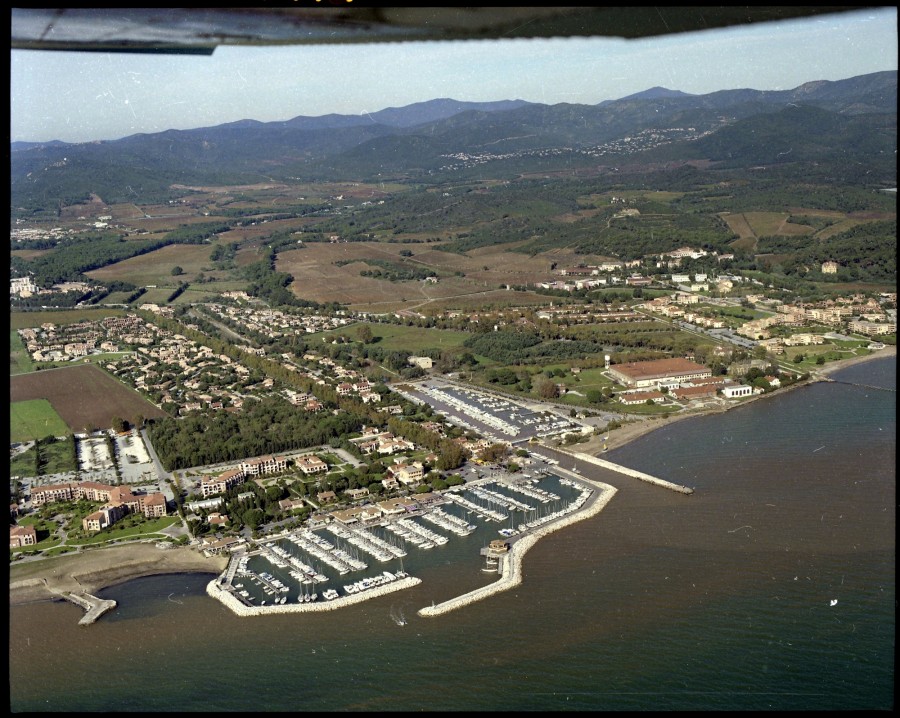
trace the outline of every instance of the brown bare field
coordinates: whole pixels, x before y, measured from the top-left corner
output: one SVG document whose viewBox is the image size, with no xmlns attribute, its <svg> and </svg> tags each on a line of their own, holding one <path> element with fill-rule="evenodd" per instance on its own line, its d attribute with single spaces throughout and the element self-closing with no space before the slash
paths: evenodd
<svg viewBox="0 0 900 718">
<path fill-rule="evenodd" d="M 739 236 L 740 240 L 751 239 L 755 242 L 756 236 L 753 231 L 743 213 L 735 214 L 722 214 L 722 218 L 733 232 Z"/>
<path fill-rule="evenodd" d="M 239 192 L 275 189 L 281 190 L 288 189 L 288 185 L 277 183 L 257 183 L 250 185 L 216 186 L 192 186 L 177 184 L 171 185 L 172 189 L 183 190 L 181 189 L 217 194 L 225 194 L 233 192 Z"/>
<path fill-rule="evenodd" d="M 785 213 L 759 212 L 744 212 L 743 216 L 753 232 L 755 236 L 776 234 L 777 227 L 789 216 Z"/>
<path fill-rule="evenodd" d="M 137 229 L 153 232 L 170 231 L 184 225 L 224 221 L 223 217 L 211 215 L 207 216 L 197 215 L 192 208 L 160 206 L 145 208 L 149 217 L 134 218 L 128 221 L 128 226 Z"/>
<path fill-rule="evenodd" d="M 125 203 L 121 204 L 115 204 L 108 207 L 110 215 L 116 220 L 139 218 L 144 216 L 144 211 L 133 204 L 129 203 Z"/>
<path fill-rule="evenodd" d="M 200 272 L 202 267 L 211 265 L 209 258 L 213 247 L 210 243 L 200 245 L 170 245 L 149 253 L 124 260 L 86 273 L 91 278 L 101 283 L 114 280 L 128 281 L 141 287 L 149 284 L 174 286 Z M 171 275 L 171 269 L 176 266 L 181 266 L 185 274 L 177 277 Z"/>
<path fill-rule="evenodd" d="M 785 220 L 779 227 L 777 234 L 785 236 L 803 236 L 808 235 L 814 232 L 814 228 L 807 225 L 796 224 Z"/>
<path fill-rule="evenodd" d="M 534 257 L 507 251 L 508 246 L 479 248 L 465 255 L 443 252 L 430 245 L 417 245 L 367 242 L 363 243 L 312 243 L 299 250 L 279 253 L 277 269 L 295 276 L 291 288 L 301 298 L 325 302 L 336 301 L 360 306 L 377 305 L 383 310 L 388 303 L 410 308 L 422 302 L 493 291 L 506 285 L 519 285 L 556 278 L 550 269 L 552 261 L 563 265 L 592 259 L 584 255 L 575 256 L 571 251 L 559 250 Z M 443 275 L 461 272 L 464 276 L 441 276 L 437 284 L 418 281 L 393 282 L 360 276 L 366 258 L 399 262 L 410 262 Z M 399 253 L 404 250 L 413 251 L 413 257 L 403 258 Z M 335 266 L 336 261 L 352 262 L 343 266 Z"/>
<path fill-rule="evenodd" d="M 52 251 L 51 249 L 40 250 L 35 249 L 31 250 L 10 250 L 10 257 L 18 257 L 24 260 L 30 260 L 48 253 Z"/>
<path fill-rule="evenodd" d="M 296 218 L 292 219 L 274 220 L 258 223 L 254 226 L 246 226 L 233 229 L 218 235 L 219 240 L 223 242 L 235 242 L 242 243 L 249 240 L 267 237 L 275 232 L 286 231 L 301 231 L 313 224 L 324 220 L 321 218 Z M 303 238 L 298 236 L 298 240 Z"/>
<path fill-rule="evenodd" d="M 845 217 L 845 213 L 839 211 L 800 207 L 790 207 L 789 212 L 793 215 L 804 215 L 840 219 Z"/>
<path fill-rule="evenodd" d="M 855 211 L 849 213 L 847 216 L 851 218 L 870 220 L 888 220 L 896 218 L 896 213 L 892 212 L 866 211 Z"/>
<path fill-rule="evenodd" d="M 90 364 L 83 364 L 77 366 L 46 370 L 10 377 L 10 402 L 45 398 L 73 432 L 82 432 L 86 427 L 109 428 L 116 416 L 132 422 L 136 421 L 139 415 L 146 418 L 165 417 L 165 413 L 133 390 L 114 379 L 100 369 Z"/>
<path fill-rule="evenodd" d="M 755 251 L 757 244 L 756 238 L 751 237 L 745 237 L 732 241 L 729 246 L 735 249 L 745 250 L 746 251 L 751 252 Z"/>
<path fill-rule="evenodd" d="M 92 194 L 88 202 L 64 207 L 60 210 L 59 219 L 63 221 L 77 219 L 81 217 L 93 219 L 102 214 L 108 214 L 108 206 L 98 195 Z"/>
<path fill-rule="evenodd" d="M 593 217 L 605 210 L 599 209 L 586 209 L 573 213 L 567 213 L 553 217 L 552 219 L 559 222 L 570 224 L 584 219 Z"/>
<path fill-rule="evenodd" d="M 821 230 L 816 236 L 817 239 L 822 240 L 827 239 L 835 235 L 848 230 L 854 227 L 865 223 L 865 220 L 851 219 L 844 219 Z"/>
</svg>

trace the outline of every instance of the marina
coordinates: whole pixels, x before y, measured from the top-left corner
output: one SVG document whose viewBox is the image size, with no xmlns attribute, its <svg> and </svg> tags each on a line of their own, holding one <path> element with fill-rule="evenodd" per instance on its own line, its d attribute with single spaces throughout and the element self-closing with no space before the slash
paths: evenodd
<svg viewBox="0 0 900 718">
<path fill-rule="evenodd" d="M 581 478 L 563 478 L 568 471 L 556 468 L 555 473 L 543 472 L 483 479 L 445 491 L 437 502 L 367 523 L 333 521 L 319 529 L 295 529 L 254 542 L 245 550 L 233 555 L 224 573 L 210 584 L 208 591 L 242 615 L 319 607 L 324 610 L 397 590 L 420 582 L 404 565 L 404 558 L 412 568 L 428 566 L 426 555 L 447 549 L 451 542 L 468 542 L 455 549 L 457 555 L 469 556 L 475 572 L 480 549 L 497 540 L 514 539 L 516 545 L 527 546 L 522 541 L 563 524 L 581 511 L 595 493 L 597 484 Z M 511 573 L 504 558 L 490 557 L 484 573 L 501 574 L 501 583 L 493 590 L 502 590 Z M 515 497 L 529 498 L 530 503 Z"/>
</svg>

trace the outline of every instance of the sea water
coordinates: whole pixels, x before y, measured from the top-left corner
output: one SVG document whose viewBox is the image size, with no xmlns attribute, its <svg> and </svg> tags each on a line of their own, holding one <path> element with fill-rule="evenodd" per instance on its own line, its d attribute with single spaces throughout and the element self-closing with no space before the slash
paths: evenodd
<svg viewBox="0 0 900 718">
<path fill-rule="evenodd" d="M 102 591 L 119 606 L 89 627 L 76 625 L 83 611 L 65 602 L 43 602 L 10 608 L 10 706 L 13 711 L 109 711 L 670 710 L 885 710 L 894 707 L 896 373 L 893 358 L 865 363 L 834 375 L 841 382 L 810 384 L 722 414 L 676 422 L 602 457 L 695 488 L 690 497 L 592 467 L 582 471 L 620 489 L 601 514 L 543 538 L 525 557 L 523 584 L 438 618 L 420 618 L 415 611 L 485 581 L 479 560 L 459 560 L 465 536 L 428 552 L 429 563 L 409 572 L 424 578 L 421 585 L 333 612 L 240 618 L 204 593 L 210 575 L 173 575 L 142 578 Z"/>
</svg>

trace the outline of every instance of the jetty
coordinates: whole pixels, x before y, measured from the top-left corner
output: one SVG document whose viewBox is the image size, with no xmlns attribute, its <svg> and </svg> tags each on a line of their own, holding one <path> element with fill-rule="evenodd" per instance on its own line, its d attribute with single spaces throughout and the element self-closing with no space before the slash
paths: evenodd
<svg viewBox="0 0 900 718">
<path fill-rule="evenodd" d="M 280 614 L 303 613 L 315 613 L 335 610 L 396 591 L 412 587 L 421 583 L 421 579 L 415 577 L 408 576 L 349 595 L 330 600 L 305 603 L 282 604 L 267 606 L 247 606 L 225 585 L 222 576 L 207 583 L 207 594 L 221 602 L 235 614 L 243 617 Z"/>
<path fill-rule="evenodd" d="M 101 599 L 90 594 L 85 593 L 79 594 L 67 592 L 59 595 L 66 600 L 84 609 L 86 613 L 79 621 L 79 625 L 89 625 L 93 623 L 108 611 L 116 607 L 116 601 L 108 599 Z"/>
<path fill-rule="evenodd" d="M 491 556 L 497 558 L 500 577 L 497 581 L 444 602 L 420 609 L 417 614 L 424 617 L 437 616 L 470 604 L 519 585 L 522 580 L 522 561 L 525 553 L 543 537 L 566 526 L 593 516 L 600 512 L 612 498 L 618 490 L 613 486 L 578 476 L 580 482 L 591 484 L 600 490 L 594 500 L 585 502 L 583 509 L 574 512 L 534 530 L 530 530 L 526 535 L 511 541 L 508 552 L 492 551 Z"/>
<path fill-rule="evenodd" d="M 593 464 L 605 469 L 636 478 L 642 481 L 653 484 L 684 494 L 688 495 L 692 494 L 694 490 L 689 487 L 672 482 L 626 467 L 607 460 L 584 453 L 565 450 L 560 447 L 552 447 L 554 450 L 582 461 Z"/>
</svg>

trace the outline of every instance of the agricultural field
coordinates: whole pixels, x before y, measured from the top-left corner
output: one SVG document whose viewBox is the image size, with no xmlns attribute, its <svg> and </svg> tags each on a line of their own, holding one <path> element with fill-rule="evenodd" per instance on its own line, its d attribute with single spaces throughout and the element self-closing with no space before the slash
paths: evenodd
<svg viewBox="0 0 900 718">
<path fill-rule="evenodd" d="M 192 280 L 202 271 L 214 277 L 218 276 L 222 272 L 213 271 L 210 256 L 213 244 L 203 244 L 197 245 L 169 245 L 148 253 L 127 259 L 86 273 L 92 279 L 100 283 L 115 281 L 129 282 L 137 286 L 162 285 L 170 286 L 174 289 L 180 282 Z M 179 276 L 172 276 L 172 269 L 177 266 L 181 267 L 184 273 Z"/>
<path fill-rule="evenodd" d="M 812 227 L 789 222 L 790 213 L 782 212 L 746 212 L 742 214 L 756 237 L 777 235 L 788 236 L 807 235 L 814 231 Z"/>
<path fill-rule="evenodd" d="M 366 242 L 348 243 L 309 243 L 302 249 L 278 253 L 277 270 L 293 275 L 292 290 L 301 298 L 325 302 L 336 301 L 361 310 L 369 306 L 378 307 L 380 311 L 403 308 L 414 309 L 441 300 L 497 290 L 509 285 L 519 285 L 558 278 L 550 269 L 555 261 L 559 266 L 592 261 L 592 257 L 559 250 L 534 257 L 510 252 L 494 247 L 479 248 L 464 255 L 440 251 L 431 245 Z M 364 263 L 366 259 L 384 260 L 416 268 L 433 270 L 439 277 L 436 284 L 415 280 L 395 282 L 359 275 L 363 271 L 374 268 Z M 412 251 L 410 258 L 401 256 L 400 251 Z"/>
<path fill-rule="evenodd" d="M 150 418 L 163 418 L 166 413 L 91 363 L 58 369 L 50 369 L 10 378 L 10 403 L 40 399 L 46 399 L 71 432 L 81 432 L 87 429 L 110 427 L 114 418 L 118 417 L 135 424 L 139 417 Z"/>
<path fill-rule="evenodd" d="M 405 351 L 415 354 L 424 350 L 437 348 L 451 351 L 458 350 L 462 351 L 462 343 L 472 335 L 466 332 L 459 331 L 374 323 L 357 323 L 338 330 L 309 335 L 313 342 L 317 337 L 344 336 L 353 341 L 358 341 L 357 333 L 359 328 L 364 325 L 370 327 L 373 337 L 377 338 L 376 347 L 392 351 Z"/>
<path fill-rule="evenodd" d="M 58 310 L 35 312 L 10 312 L 10 325 L 12 330 L 37 327 L 45 323 L 51 323 L 57 325 L 65 325 L 85 321 L 98 321 L 106 317 L 125 316 L 126 310 L 117 308 L 104 308 L 83 308 L 67 310 Z"/>
<path fill-rule="evenodd" d="M 16 250 L 11 250 L 10 253 L 11 258 L 16 257 L 25 260 L 30 260 L 45 255 L 52 251 L 51 249 L 20 249 Z"/>
<path fill-rule="evenodd" d="M 108 205 L 108 213 L 112 216 L 114 221 L 118 221 L 131 219 L 142 218 L 145 214 L 144 210 L 131 203 L 118 204 Z"/>
<path fill-rule="evenodd" d="M 45 398 L 21 401 L 11 401 L 10 406 L 10 442 L 24 442 L 39 439 L 48 436 L 65 436 L 72 431 Z"/>
<path fill-rule="evenodd" d="M 866 222 L 865 220 L 848 218 L 840 220 L 816 233 L 816 238 L 822 240 L 827 239 L 835 235 L 849 230 L 857 226 Z"/>
<path fill-rule="evenodd" d="M 138 305 L 146 303 L 151 304 L 163 305 L 167 304 L 168 297 L 171 295 L 175 288 L 174 286 L 165 286 L 161 287 L 149 288 L 141 297 Z"/>
<path fill-rule="evenodd" d="M 34 365 L 17 331 L 11 329 L 10 336 L 10 375 L 14 374 L 27 373 L 33 370 Z"/>
</svg>

